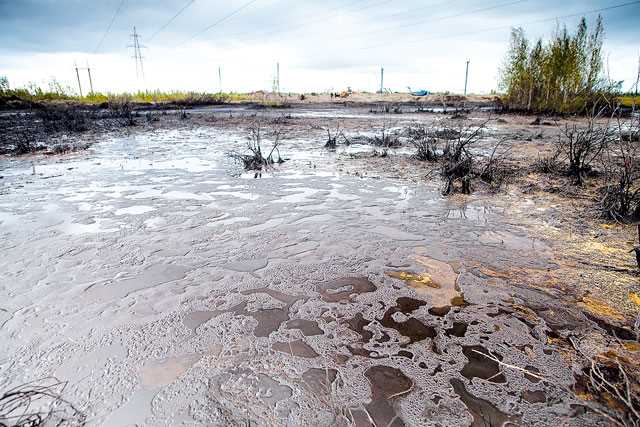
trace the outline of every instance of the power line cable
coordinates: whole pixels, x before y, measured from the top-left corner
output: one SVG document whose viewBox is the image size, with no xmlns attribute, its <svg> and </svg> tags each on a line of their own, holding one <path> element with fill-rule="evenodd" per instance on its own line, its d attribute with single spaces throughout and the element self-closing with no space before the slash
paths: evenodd
<svg viewBox="0 0 640 427">
<path fill-rule="evenodd" d="M 258 35 L 259 38 L 262 39 L 271 35 L 283 32 L 295 31 L 295 29 L 312 25 L 323 20 L 328 20 L 341 15 L 344 11 L 343 12 L 336 14 L 331 15 L 320 20 L 316 19 L 318 17 L 313 17 L 312 19 L 308 19 L 298 23 L 285 29 L 275 29 Z M 255 31 L 244 31 L 236 33 L 230 34 L 225 34 L 225 39 L 235 38 L 245 36 L 256 36 Z M 336 10 L 347 8 L 347 9 L 356 4 L 361 3 L 366 0 L 355 0 L 349 2 L 345 5 L 337 8 Z M 384 0 L 383 3 L 385 3 L 394 0 Z M 372 7 L 370 5 L 366 7 Z M 376 4 L 372 5 L 375 6 Z"/>
<path fill-rule="evenodd" d="M 395 0 L 383 0 L 373 4 L 369 4 L 361 8 L 357 8 L 353 10 L 343 10 L 345 9 L 349 9 L 358 3 L 361 3 L 366 0 L 357 0 L 347 3 L 347 5 L 334 9 L 334 11 L 340 11 L 329 15 L 325 16 L 320 19 L 315 18 L 301 22 L 286 28 L 275 29 L 258 35 L 251 31 L 245 31 L 233 34 L 225 34 L 225 39 L 234 38 L 241 36 L 250 35 L 258 38 L 262 40 L 267 37 L 284 33 L 294 32 L 302 28 L 306 28 L 312 25 L 328 21 L 340 16 L 345 13 L 351 14 L 360 12 L 364 10 L 379 6 L 383 4 L 391 2 Z"/>
<path fill-rule="evenodd" d="M 335 9 L 340 11 L 331 15 L 326 16 L 320 19 L 314 19 L 299 23 L 297 25 L 291 26 L 285 29 L 278 29 L 262 34 L 261 38 L 284 33 L 295 31 L 300 28 L 306 28 L 309 26 L 328 21 L 341 16 L 345 13 L 350 14 L 358 12 L 390 2 L 394 0 L 385 0 L 372 4 L 367 5 L 361 8 L 357 8 L 353 10 L 339 10 L 342 9 L 348 9 L 352 6 L 358 3 L 362 3 L 363 0 L 356 0 L 341 8 Z"/>
<path fill-rule="evenodd" d="M 421 43 L 425 41 L 434 40 L 444 37 L 456 37 L 470 35 L 513 28 L 514 24 L 504 26 L 494 27 L 459 33 L 461 32 L 452 33 L 450 32 L 430 38 L 411 41 L 402 41 L 398 40 L 391 42 L 360 48 L 364 50 L 376 49 L 380 47 L 390 45 L 399 42 L 406 44 L 414 44 Z M 633 1 L 601 8 L 588 10 L 580 12 L 548 18 L 545 18 L 529 21 L 519 25 L 520 26 L 530 25 L 558 20 L 566 19 L 608 11 L 634 5 L 640 3 L 640 0 Z"/>
<path fill-rule="evenodd" d="M 413 22 L 380 29 L 360 33 L 352 34 L 346 37 L 360 36 L 372 34 L 378 34 L 416 26 L 429 22 L 437 22 L 460 17 L 493 10 L 510 6 L 528 1 L 529 0 L 517 0 L 480 8 L 472 10 L 449 15 L 418 20 Z"/>
<path fill-rule="evenodd" d="M 98 52 L 107 36 L 109 34 L 114 23 L 116 18 L 120 12 L 126 0 L 121 0 L 106 30 L 93 52 L 94 54 Z"/>
<path fill-rule="evenodd" d="M 178 45 L 178 47 L 183 45 L 187 43 L 200 36 L 221 23 L 227 20 L 258 1 L 259 0 L 252 0 L 246 3 L 245 3 L 240 7 L 216 21 L 215 22 Z"/>
<path fill-rule="evenodd" d="M 401 12 L 394 13 L 389 15 L 389 17 L 396 17 L 409 14 L 414 14 L 417 12 L 428 9 L 432 10 L 444 6 L 449 6 L 453 3 L 458 2 L 462 0 L 450 0 L 442 2 L 435 4 L 431 4 L 427 5 L 417 8 L 413 9 L 405 10 Z"/>
<path fill-rule="evenodd" d="M 187 9 L 197 0 L 190 0 L 180 9 L 162 26 L 155 32 L 152 34 L 148 41 L 149 42 L 150 42 L 159 34 L 163 31 L 176 19 Z"/>
</svg>

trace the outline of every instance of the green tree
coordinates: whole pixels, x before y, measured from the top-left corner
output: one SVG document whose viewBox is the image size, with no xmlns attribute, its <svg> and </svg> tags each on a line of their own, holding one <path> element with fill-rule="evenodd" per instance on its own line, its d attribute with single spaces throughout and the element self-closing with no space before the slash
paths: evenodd
<svg viewBox="0 0 640 427">
<path fill-rule="evenodd" d="M 0 76 L 0 94 L 3 95 L 7 92 L 9 91 L 9 82 L 7 77 L 5 76 Z"/>
<path fill-rule="evenodd" d="M 615 87 L 603 77 L 602 43 L 604 34 L 604 27 L 601 17 L 598 17 L 594 28 L 590 33 L 586 19 L 582 18 L 573 34 L 568 31 L 566 27 L 557 28 L 546 44 L 541 38 L 531 44 L 521 28 L 512 28 L 509 50 L 501 70 L 500 87 L 504 91 L 507 104 L 515 108 L 524 108 L 530 111 L 551 111 L 558 112 L 583 111 L 594 103 L 599 97 L 612 91 Z"/>
</svg>

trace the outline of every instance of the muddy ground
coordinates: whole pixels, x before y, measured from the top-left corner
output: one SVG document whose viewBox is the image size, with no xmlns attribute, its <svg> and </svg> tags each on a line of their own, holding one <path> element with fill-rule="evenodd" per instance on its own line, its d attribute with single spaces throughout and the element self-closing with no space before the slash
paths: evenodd
<svg viewBox="0 0 640 427">
<path fill-rule="evenodd" d="M 133 127 L 120 123 L 52 136 L 89 149 L 58 154 L 51 150 L 20 156 L 6 154 L 0 160 L 0 246 L 2 250 L 0 292 L 0 394 L 23 384 L 45 384 L 62 396 L 49 420 L 92 425 L 558 425 L 609 425 L 634 419 L 634 414 L 593 375 L 603 371 L 612 382 L 619 362 L 634 379 L 640 348 L 633 327 L 640 303 L 637 265 L 630 251 L 636 240 L 635 227 L 603 221 L 595 207 L 596 179 L 577 190 L 566 177 L 536 173 L 529 167 L 539 156 L 552 152 L 551 142 L 565 121 L 531 124 L 533 117 L 504 115 L 489 123 L 489 133 L 476 149 L 488 151 L 502 138 L 510 149 L 508 162 L 516 172 L 497 193 L 478 182 L 472 195 L 443 196 L 436 165 L 413 159 L 414 149 L 406 144 L 386 150 L 366 142 L 383 128 L 400 130 L 412 124 L 443 120 L 443 114 L 419 113 L 410 105 L 393 115 L 372 106 L 299 106 L 285 110 L 235 106 L 138 113 Z M 285 136 L 279 152 L 286 161 L 259 175 L 244 171 L 227 153 L 245 151 L 247 127 L 256 120 L 280 128 Z M 326 150 L 327 128 L 339 124 L 352 144 Z M 465 119 L 482 123 L 489 113 L 474 110 Z"/>
</svg>

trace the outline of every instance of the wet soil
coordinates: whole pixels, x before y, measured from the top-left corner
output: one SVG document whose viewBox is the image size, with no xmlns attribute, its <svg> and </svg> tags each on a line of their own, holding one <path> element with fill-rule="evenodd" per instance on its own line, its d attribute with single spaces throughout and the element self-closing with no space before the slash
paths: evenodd
<svg viewBox="0 0 640 427">
<path fill-rule="evenodd" d="M 109 136 L 86 151 L 58 156 L 1 157 L 0 172 L 0 339 L 3 344 L 0 372 L 1 389 L 51 376 L 70 382 L 64 396 L 88 415 L 89 425 L 426 425 L 605 425 L 601 416 L 587 409 L 589 396 L 576 387 L 585 362 L 577 353 L 595 355 L 614 350 L 633 361 L 638 351 L 631 325 L 638 308 L 629 296 L 639 290 L 632 259 L 626 252 L 633 239 L 629 226 L 602 224 L 584 213 L 585 203 L 539 188 L 528 192 L 529 174 L 501 193 L 444 198 L 428 166 L 412 159 L 410 147 L 391 149 L 388 158 L 373 157 L 374 146 L 355 144 L 326 151 L 324 126 L 340 120 L 350 135 L 371 133 L 380 126 L 381 116 L 360 108 L 306 108 L 261 112 L 263 119 L 284 127 L 288 134 L 281 151 L 287 162 L 262 174 L 244 173 L 225 153 L 242 150 L 246 142 L 244 129 L 257 112 L 240 108 L 217 108 L 191 112 L 186 121 L 173 115 L 145 127 Z M 494 138 L 510 133 L 516 162 L 546 149 L 544 136 L 532 146 L 518 136 L 542 132 L 550 138 L 554 130 L 534 128 L 516 115 L 492 128 Z M 439 118 L 422 112 L 394 116 L 397 126 Z"/>
</svg>

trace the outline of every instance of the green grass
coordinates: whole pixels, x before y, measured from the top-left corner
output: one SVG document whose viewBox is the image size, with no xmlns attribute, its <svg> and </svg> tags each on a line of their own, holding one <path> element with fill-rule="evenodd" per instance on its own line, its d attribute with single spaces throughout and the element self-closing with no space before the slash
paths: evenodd
<svg viewBox="0 0 640 427">
<path fill-rule="evenodd" d="M 621 106 L 628 107 L 632 107 L 634 104 L 634 97 L 635 99 L 635 103 L 636 107 L 640 106 L 640 96 L 636 97 L 632 95 L 624 95 L 618 97 Z"/>
<path fill-rule="evenodd" d="M 122 102 L 127 101 L 137 103 L 170 103 L 201 104 L 218 103 L 241 102 L 249 99 L 247 95 L 232 92 L 230 93 L 215 93 L 184 91 L 174 91 L 168 92 L 156 90 L 152 91 L 141 91 L 130 93 L 91 93 L 81 97 L 64 91 L 47 91 L 40 88 L 20 88 L 16 89 L 8 89 L 0 90 L 0 97 L 12 97 L 14 96 L 26 101 L 37 102 L 72 102 L 90 105 L 100 104 L 106 102 Z"/>
</svg>

